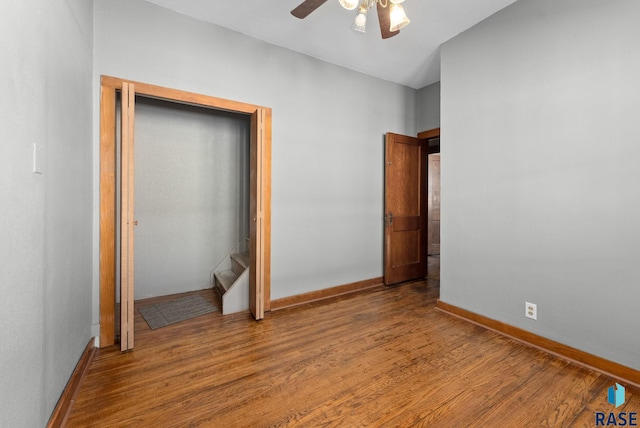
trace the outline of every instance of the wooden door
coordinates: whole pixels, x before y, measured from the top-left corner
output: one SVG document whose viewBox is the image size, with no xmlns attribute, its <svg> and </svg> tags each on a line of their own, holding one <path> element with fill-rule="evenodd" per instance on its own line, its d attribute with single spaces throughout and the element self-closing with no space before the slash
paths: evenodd
<svg viewBox="0 0 640 428">
<path fill-rule="evenodd" d="M 427 176 L 428 144 L 427 140 L 387 132 L 385 144 L 385 265 L 384 279 L 387 285 L 425 277 L 427 272 Z"/>
<path fill-rule="evenodd" d="M 263 270 L 261 266 L 262 260 L 256 255 L 261 254 L 261 250 L 264 243 L 260 232 L 263 228 L 263 217 L 262 200 L 258 178 L 262 176 L 261 163 L 257 161 L 262 157 L 260 151 L 262 147 L 258 142 L 264 129 L 264 113 L 260 110 L 258 110 L 251 115 L 250 161 L 250 225 L 249 229 L 250 241 L 249 247 L 250 261 L 249 267 L 250 271 L 249 308 L 256 320 L 264 318 L 264 282 L 261 276 Z"/>
<path fill-rule="evenodd" d="M 428 175 L 428 255 L 433 255 L 440 254 L 440 154 L 429 154 Z"/>
<path fill-rule="evenodd" d="M 121 315 L 120 332 L 121 351 L 131 350 L 134 346 L 134 227 L 135 223 L 134 216 L 134 122 L 135 100 L 135 89 L 133 83 L 123 82 L 121 93 L 121 185 L 120 238 L 121 245 L 120 266 L 121 271 L 120 280 L 120 311 Z"/>
</svg>

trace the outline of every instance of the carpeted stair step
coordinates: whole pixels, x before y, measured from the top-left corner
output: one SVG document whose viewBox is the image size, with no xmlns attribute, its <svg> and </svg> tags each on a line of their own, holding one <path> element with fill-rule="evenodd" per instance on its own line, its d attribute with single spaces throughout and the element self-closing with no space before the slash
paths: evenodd
<svg viewBox="0 0 640 428">
<path fill-rule="evenodd" d="M 238 276 L 235 272 L 231 270 L 221 271 L 214 273 L 216 287 L 220 293 L 222 295 L 227 291 L 236 280 Z"/>
<path fill-rule="evenodd" d="M 235 253 L 230 256 L 232 264 L 232 269 L 237 276 L 241 275 L 244 271 L 249 265 L 249 253 Z"/>
</svg>

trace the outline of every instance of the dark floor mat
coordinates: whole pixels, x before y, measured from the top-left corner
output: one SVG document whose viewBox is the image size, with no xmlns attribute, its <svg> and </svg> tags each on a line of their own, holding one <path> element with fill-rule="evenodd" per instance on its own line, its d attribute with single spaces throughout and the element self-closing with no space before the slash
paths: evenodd
<svg viewBox="0 0 640 428">
<path fill-rule="evenodd" d="M 145 320 L 151 329 L 155 329 L 216 311 L 218 308 L 199 295 L 193 295 L 174 300 L 141 307 L 138 310 Z"/>
</svg>

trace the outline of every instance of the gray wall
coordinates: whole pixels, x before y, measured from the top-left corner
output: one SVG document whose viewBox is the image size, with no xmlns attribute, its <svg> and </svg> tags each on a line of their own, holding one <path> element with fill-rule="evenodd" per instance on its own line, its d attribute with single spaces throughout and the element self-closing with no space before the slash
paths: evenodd
<svg viewBox="0 0 640 428">
<path fill-rule="evenodd" d="M 424 87 L 417 91 L 417 128 L 418 132 L 429 130 L 440 127 L 440 82 L 435 83 Z"/>
<path fill-rule="evenodd" d="M 91 309 L 92 253 L 92 123 L 92 3 L 82 0 L 53 0 L 47 2 L 27 0 L 19 2 L 3 2 L 0 8 L 0 79 L 3 90 L 0 99 L 0 258 L 0 293 L 2 300 L 0 315 L 0 427 L 31 427 L 44 426 L 90 337 Z M 42 160 L 43 174 L 32 173 L 33 143 L 39 143 L 44 149 Z"/>
<path fill-rule="evenodd" d="M 135 217 L 139 224 L 135 229 L 135 299 L 179 293 L 211 287 L 209 274 L 229 253 L 248 237 L 249 129 L 249 116 L 140 98 L 136 102 L 135 153 Z"/>
<path fill-rule="evenodd" d="M 634 0 L 603 2 L 599 0 L 521 0 L 452 40 L 442 47 L 442 243 L 441 300 L 640 370 L 640 318 L 636 303 L 640 301 L 640 271 L 637 267 L 640 254 L 640 191 L 640 146 L 637 139 L 640 134 L 640 42 L 640 3 Z M 524 318 L 524 301 L 538 304 L 538 321 Z"/>
<path fill-rule="evenodd" d="M 97 0 L 95 4 L 95 42 L 94 81 L 104 74 L 271 107 L 273 111 L 272 188 L 272 299 L 279 298 L 376 277 L 382 276 L 383 204 L 383 136 L 386 131 L 416 135 L 416 103 L 415 90 L 361 74 L 278 47 L 217 26 L 196 20 L 139 0 Z M 94 328 L 97 332 L 98 302 L 94 298 Z M 97 266 L 94 275 L 94 294 L 98 291 Z M 98 143 L 97 121 L 94 130 L 94 148 Z M 94 216 L 95 229 L 98 224 L 97 210 Z M 98 86 L 93 92 L 97 101 Z"/>
</svg>

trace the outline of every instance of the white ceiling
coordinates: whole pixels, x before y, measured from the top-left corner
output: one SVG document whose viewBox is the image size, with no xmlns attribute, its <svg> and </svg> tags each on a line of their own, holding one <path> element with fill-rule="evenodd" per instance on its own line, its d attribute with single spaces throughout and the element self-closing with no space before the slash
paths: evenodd
<svg viewBox="0 0 640 428">
<path fill-rule="evenodd" d="M 147 1 L 201 20 L 210 22 L 301 53 L 370 75 L 418 89 L 440 80 L 440 45 L 517 0 L 406 0 L 403 5 L 411 23 L 396 36 L 385 40 L 381 39 L 375 8 L 370 10 L 366 34 L 362 35 L 349 31 L 356 12 L 344 10 L 336 0 L 329 0 L 304 20 L 293 17 L 289 12 L 303 0 L 147 0 Z"/>
</svg>

